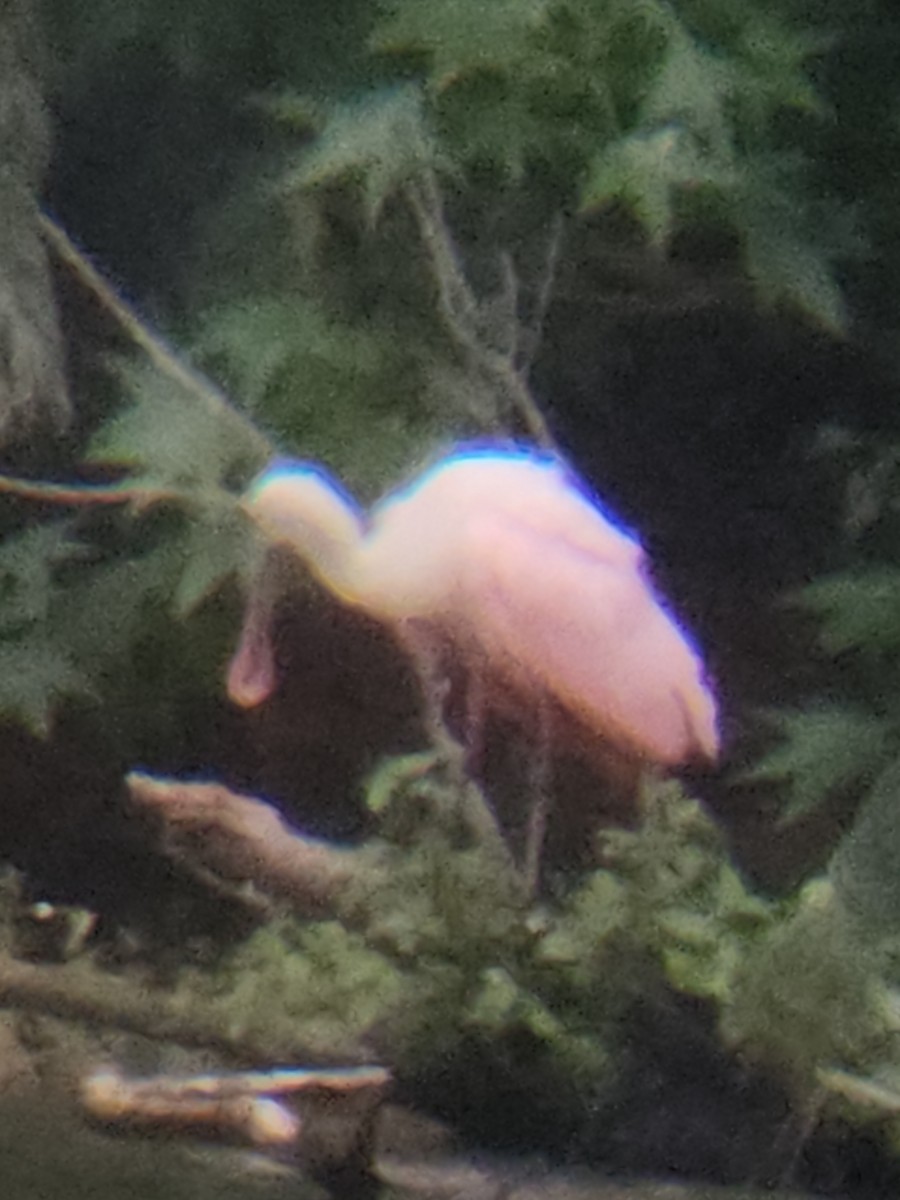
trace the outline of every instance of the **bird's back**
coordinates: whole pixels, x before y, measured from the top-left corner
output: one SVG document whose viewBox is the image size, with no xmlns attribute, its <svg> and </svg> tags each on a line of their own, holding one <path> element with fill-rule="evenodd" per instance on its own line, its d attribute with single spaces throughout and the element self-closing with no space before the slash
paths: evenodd
<svg viewBox="0 0 900 1200">
<path fill-rule="evenodd" d="M 591 501 L 555 459 L 547 455 L 524 450 L 459 452 L 445 459 L 408 486 L 390 494 L 372 509 L 367 540 L 370 557 L 384 563 L 384 593 L 394 593 L 395 615 L 437 615 L 454 606 L 460 576 L 482 521 L 499 518 L 514 520 L 525 537 L 533 542 L 536 570 L 541 545 L 551 543 L 567 543 L 598 560 L 628 570 L 638 570 L 644 557 L 640 546 Z"/>
</svg>

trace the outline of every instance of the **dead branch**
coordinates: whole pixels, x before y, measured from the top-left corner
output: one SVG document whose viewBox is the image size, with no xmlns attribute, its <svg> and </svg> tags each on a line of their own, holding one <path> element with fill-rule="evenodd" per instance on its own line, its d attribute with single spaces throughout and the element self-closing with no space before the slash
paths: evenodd
<svg viewBox="0 0 900 1200">
<path fill-rule="evenodd" d="M 132 802 L 162 819 L 164 851 L 209 882 L 209 877 L 234 884 L 251 884 L 259 893 L 285 901 L 303 914 L 320 915 L 323 910 L 347 917 L 352 895 L 360 895 L 357 885 L 363 880 L 377 886 L 383 874 L 371 851 L 339 847 L 292 831 L 273 807 L 263 801 L 234 792 L 219 784 L 166 780 L 135 772 L 127 776 L 126 783 Z"/>
<path fill-rule="evenodd" d="M 139 1131 L 203 1132 L 230 1139 L 236 1138 L 258 1147 L 295 1145 L 306 1134 L 324 1103 L 344 1118 L 346 1138 L 380 1104 L 392 1076 L 381 1066 L 322 1070 L 300 1068 L 181 1077 L 171 1076 L 131 1080 L 112 1067 L 95 1071 L 83 1081 L 79 1092 L 84 1109 L 93 1119 Z M 298 1111 L 275 1097 L 292 1096 Z"/>
</svg>

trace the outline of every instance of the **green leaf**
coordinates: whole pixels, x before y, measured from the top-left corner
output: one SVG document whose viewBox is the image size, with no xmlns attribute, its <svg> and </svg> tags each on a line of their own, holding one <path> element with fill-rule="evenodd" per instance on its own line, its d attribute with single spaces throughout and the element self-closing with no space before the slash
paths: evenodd
<svg viewBox="0 0 900 1200">
<path fill-rule="evenodd" d="M 900 652 L 900 569 L 885 566 L 838 574 L 821 579 L 805 587 L 799 597 L 800 602 L 820 617 L 819 640 L 825 650 L 833 654 L 855 649 L 870 652 Z"/>
<path fill-rule="evenodd" d="M 411 785 L 415 788 L 438 764 L 440 760 L 437 751 L 424 751 L 386 759 L 378 765 L 364 785 L 365 802 L 368 810 L 374 814 L 381 814 L 385 812 L 397 794 Z"/>
<path fill-rule="evenodd" d="M 353 324 L 330 313 L 319 302 L 297 296 L 249 298 L 213 310 L 202 325 L 194 348 L 201 361 L 211 363 L 232 388 L 246 388 L 253 408 L 283 443 L 300 447 L 304 456 L 324 460 L 355 487 L 379 488 L 408 468 L 410 459 L 433 441 L 432 414 L 422 400 L 424 389 L 417 353 L 390 325 L 371 322 Z"/>
<path fill-rule="evenodd" d="M 747 7 L 742 30 L 735 46 L 739 85 L 736 91 L 736 100 L 743 124 L 761 134 L 767 133 L 770 120 L 782 109 L 793 109 L 824 116 L 826 107 L 805 66 L 814 55 L 821 55 L 833 39 L 813 30 L 798 28 L 770 13 Z"/>
<path fill-rule="evenodd" d="M 488 5 L 479 0 L 449 0 L 437 5 L 430 0 L 396 0 L 382 5 L 388 16 L 377 28 L 371 44 L 379 52 L 424 52 L 428 54 L 433 78 L 440 87 L 471 71 L 503 69 L 521 60 L 530 50 L 530 36 L 540 25 L 550 7 L 549 0 L 494 0 Z"/>
<path fill-rule="evenodd" d="M 188 523 L 179 548 L 184 565 L 173 591 L 171 606 L 173 614 L 179 619 L 185 619 L 222 586 L 248 558 L 252 541 L 247 523 L 236 508 L 229 509 L 221 508 L 198 514 Z"/>
<path fill-rule="evenodd" d="M 826 329 L 840 334 L 847 323 L 843 297 L 834 275 L 833 260 L 858 251 L 851 228 L 836 204 L 811 200 L 805 185 L 805 164 L 799 156 L 761 155 L 745 161 L 731 199 L 734 223 L 742 238 L 745 267 L 762 295 L 772 301 L 792 304 L 816 318 Z"/>
<path fill-rule="evenodd" d="M 749 781 L 773 781 L 786 784 L 788 799 L 782 818 L 788 820 L 803 816 L 836 790 L 873 776 L 890 753 L 893 741 L 889 724 L 865 713 L 848 708 L 833 706 L 809 711 L 783 712 L 774 715 L 775 726 L 785 740 L 742 776 Z"/>
<path fill-rule="evenodd" d="M 239 298 L 232 303 L 215 307 L 204 313 L 194 340 L 195 353 L 202 362 L 214 364 L 230 389 L 252 413 L 260 410 L 270 389 L 297 367 L 296 358 L 306 340 L 311 336 L 324 343 L 327 324 L 321 311 L 311 303 L 294 297 L 286 298 L 270 293 Z"/>
<path fill-rule="evenodd" d="M 45 737 L 49 734 L 56 704 L 62 697 L 76 695 L 89 696 L 94 694 L 89 676 L 58 645 L 43 638 L 32 637 L 0 642 L 0 712 L 21 721 L 23 725 L 38 736 Z"/>
<path fill-rule="evenodd" d="M 641 107 L 640 122 L 645 126 L 674 122 L 680 122 L 707 151 L 727 161 L 731 158 L 733 134 L 727 108 L 729 97 L 735 86 L 737 75 L 735 65 L 726 58 L 700 46 L 679 29 L 669 43 L 664 61 Z"/>
<path fill-rule="evenodd" d="M 139 469 L 142 482 L 193 492 L 242 484 L 263 465 L 260 434 L 233 410 L 206 405 L 160 374 L 152 365 L 138 365 L 124 361 L 117 363 L 117 371 L 133 401 L 104 424 L 92 440 L 86 457 L 88 461 L 118 464 Z"/>
<path fill-rule="evenodd" d="M 152 546 L 111 552 L 105 560 L 84 568 L 55 591 L 49 621 L 55 640 L 66 647 L 77 662 L 100 685 L 114 673 L 126 670 L 131 649 L 142 631 L 149 612 L 160 609 L 174 593 L 183 559 L 178 538 L 163 535 Z M 135 542 L 139 541 L 139 529 L 134 529 Z"/>
<path fill-rule="evenodd" d="M 299 167 L 287 177 L 287 188 L 309 188 L 351 178 L 362 185 L 365 210 L 370 224 L 375 224 L 386 200 L 408 182 L 439 163 L 440 155 L 425 116 L 421 89 L 413 84 L 381 91 L 360 101 L 338 106 L 333 110 L 322 134 L 312 148 L 305 154 Z"/>
<path fill-rule="evenodd" d="M 4 633 L 46 618 L 56 568 L 62 563 L 80 557 L 87 549 L 73 537 L 73 522 L 69 520 L 42 523 L 5 539 L 0 546 L 0 632 Z"/>
<path fill-rule="evenodd" d="M 852 826 L 833 858 L 828 872 L 842 903 L 862 924 L 864 930 L 880 935 L 887 933 L 894 935 L 900 930 L 900 784 L 900 760 L 895 760 L 882 773 L 860 808 Z"/>
<path fill-rule="evenodd" d="M 673 228 L 677 192 L 697 188 L 704 185 L 728 183 L 728 178 L 701 150 L 686 131 L 673 124 L 646 134 L 640 134 L 624 139 L 600 154 L 593 163 L 581 195 L 580 208 L 588 212 L 617 199 L 630 207 L 654 244 L 665 245 Z"/>
</svg>

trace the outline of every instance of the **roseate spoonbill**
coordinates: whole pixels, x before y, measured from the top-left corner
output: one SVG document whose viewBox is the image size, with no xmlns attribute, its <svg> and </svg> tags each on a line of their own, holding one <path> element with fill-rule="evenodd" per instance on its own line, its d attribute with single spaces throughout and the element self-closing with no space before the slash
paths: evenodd
<svg viewBox="0 0 900 1200">
<path fill-rule="evenodd" d="M 392 627 L 407 646 L 414 647 L 423 631 L 450 648 L 491 704 L 508 714 L 536 709 L 561 710 L 585 732 L 628 757 L 670 767 L 716 757 L 719 748 L 716 706 L 696 650 L 653 591 L 642 546 L 613 522 L 556 458 L 539 450 L 480 446 L 455 450 L 414 481 L 378 502 L 367 516 L 320 466 L 288 460 L 276 461 L 253 483 L 242 504 L 271 540 L 288 545 L 332 593 Z M 247 707 L 263 700 L 276 685 L 267 634 L 270 605 L 264 591 L 251 598 L 240 645 L 229 668 L 229 694 Z"/>
</svg>

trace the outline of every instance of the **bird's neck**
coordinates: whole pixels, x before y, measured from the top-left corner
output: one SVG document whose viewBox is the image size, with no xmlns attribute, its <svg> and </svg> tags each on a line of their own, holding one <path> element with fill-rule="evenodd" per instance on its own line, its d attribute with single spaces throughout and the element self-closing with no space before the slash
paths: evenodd
<svg viewBox="0 0 900 1200">
<path fill-rule="evenodd" d="M 366 538 L 362 516 L 352 502 L 319 475 L 298 473 L 279 476 L 269 479 L 250 493 L 244 503 L 245 508 L 259 527 L 269 538 L 290 548 L 326 587 L 353 605 L 362 603 L 365 595 L 364 570 L 361 553 Z"/>
<path fill-rule="evenodd" d="M 364 556 L 365 532 L 361 519 L 355 512 L 336 503 L 325 520 L 321 511 L 316 523 L 305 524 L 290 544 L 305 561 L 312 574 L 328 589 L 347 603 L 357 605 L 365 603 L 367 586 Z"/>
</svg>

